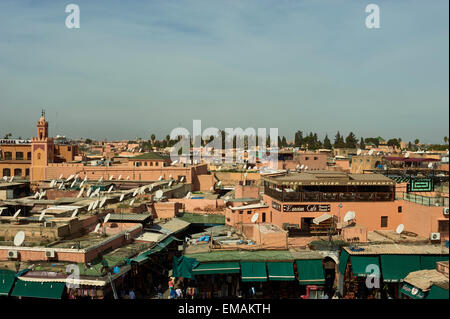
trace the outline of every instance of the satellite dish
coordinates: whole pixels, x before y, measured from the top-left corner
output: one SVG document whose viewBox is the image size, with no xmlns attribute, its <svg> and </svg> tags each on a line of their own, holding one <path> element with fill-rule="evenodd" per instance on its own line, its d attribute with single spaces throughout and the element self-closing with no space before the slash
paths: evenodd
<svg viewBox="0 0 450 319">
<path fill-rule="evenodd" d="M 122 176 L 123 175 L 119 175 L 117 180 L 121 180 Z"/>
<path fill-rule="evenodd" d="M 304 164 L 303 163 L 300 167 L 300 171 L 301 170 L 304 168 Z"/>
<path fill-rule="evenodd" d="M 356 214 L 355 213 L 354 211 L 349 211 L 345 214 L 344 218 L 344 222 L 347 222 L 354 219 Z"/>
<path fill-rule="evenodd" d="M 101 224 L 99 223 L 98 223 L 95 228 L 94 231 L 94 232 L 98 232 L 100 228 Z"/>
<path fill-rule="evenodd" d="M 103 206 L 105 203 L 107 199 L 107 197 L 104 197 L 101 201 L 99 206 L 100 208 L 103 207 Z"/>
<path fill-rule="evenodd" d="M 305 166 L 305 170 L 309 169 L 308 168 L 308 166 Z"/>
<path fill-rule="evenodd" d="M 251 221 L 252 223 L 256 223 L 259 217 L 259 215 L 260 214 L 256 213 L 252 216 Z"/>
<path fill-rule="evenodd" d="M 85 179 L 84 177 L 83 182 L 86 182 L 87 180 L 87 176 L 85 176 Z"/>
<path fill-rule="evenodd" d="M 73 174 L 69 176 L 66 180 L 66 182 L 70 181 L 74 176 Z"/>
<path fill-rule="evenodd" d="M 107 192 L 109 193 L 113 190 L 114 186 L 115 185 L 111 185 L 108 190 Z"/>
<path fill-rule="evenodd" d="M 71 216 L 71 218 L 77 217 L 76 216 L 78 213 L 78 209 L 79 208 L 75 209 Z"/>
<path fill-rule="evenodd" d="M 112 214 L 108 213 L 105 218 L 103 222 L 103 223 L 107 223 L 111 216 L 111 215 Z"/>
<path fill-rule="evenodd" d="M 77 180 L 79 176 L 79 174 L 77 173 L 74 178 L 76 179 L 74 180 Z"/>
<path fill-rule="evenodd" d="M 85 182 L 84 179 L 80 184 L 80 188 L 82 188 Z"/>
<path fill-rule="evenodd" d="M 130 176 L 127 176 L 126 180 L 129 180 L 130 178 Z"/>
<path fill-rule="evenodd" d="M 163 191 L 161 190 L 157 190 L 159 191 L 156 191 L 155 195 L 156 199 L 159 199 L 163 197 Z"/>
<path fill-rule="evenodd" d="M 180 182 L 183 182 L 185 178 L 184 177 L 183 175 L 180 180 Z"/>
<path fill-rule="evenodd" d="M 172 174 L 169 174 L 169 179 L 172 179 Z"/>
<path fill-rule="evenodd" d="M 14 245 L 17 247 L 21 246 L 23 243 L 25 239 L 25 233 L 22 231 L 20 231 L 15 235 L 14 240 Z"/>
<path fill-rule="evenodd" d="M 63 178 L 63 174 L 61 174 L 58 179 L 59 179 L 59 180 Z"/>
<path fill-rule="evenodd" d="M 405 158 L 409 158 L 410 154 L 408 151 L 405 155 Z"/>
<path fill-rule="evenodd" d="M 223 181 L 219 181 L 217 184 L 217 186 L 220 186 L 222 182 Z"/>
<path fill-rule="evenodd" d="M 77 198 L 80 198 L 82 195 L 84 191 L 84 187 L 83 189 L 82 187 L 78 195 L 77 194 Z"/>
<path fill-rule="evenodd" d="M 428 168 L 432 168 L 433 167 L 433 163 L 429 163 L 428 166 Z"/>
<path fill-rule="evenodd" d="M 92 210 L 95 210 L 97 207 L 99 203 L 99 200 L 96 200 L 93 205 Z"/>
<path fill-rule="evenodd" d="M 130 203 L 130 204 L 128 205 L 133 206 L 134 202 L 135 202 L 135 198 L 133 198 Z"/>
<path fill-rule="evenodd" d="M 134 191 L 132 196 L 135 197 L 137 194 L 139 190 L 138 188 L 136 189 L 134 190 L 136 191 Z"/>
<path fill-rule="evenodd" d="M 3 210 L 7 209 L 5 208 L 7 207 L 0 207 L 0 216 L 2 214 Z"/>
<path fill-rule="evenodd" d="M 124 197 L 124 194 L 121 194 L 119 200 L 119 202 L 123 201 Z"/>
<path fill-rule="evenodd" d="M 93 206 L 94 202 L 91 202 L 88 207 L 88 211 L 92 211 L 91 210 Z"/>
<path fill-rule="evenodd" d="M 368 153 L 369 156 L 370 154 L 370 156 L 375 152 L 371 149 Z"/>
<path fill-rule="evenodd" d="M 18 210 L 17 210 L 13 217 L 13 218 L 17 218 L 21 211 L 21 209 L 20 209 Z"/>
<path fill-rule="evenodd" d="M 168 185 L 168 187 L 171 187 L 173 183 L 173 180 L 171 180 Z"/>
<path fill-rule="evenodd" d="M 158 180 L 159 181 L 161 181 L 163 178 L 163 176 L 160 176 Z"/>
<path fill-rule="evenodd" d="M 138 153 L 142 152 L 142 148 L 140 148 L 138 152 L 140 152 Z"/>
<path fill-rule="evenodd" d="M 188 199 L 191 197 L 191 192 L 188 192 L 185 198 Z"/>
<path fill-rule="evenodd" d="M 213 192 L 214 191 L 214 187 L 212 187 L 214 186 L 210 187 L 210 191 Z"/>
<path fill-rule="evenodd" d="M 397 234 L 401 234 L 404 230 L 404 226 L 405 225 L 401 224 L 397 226 L 396 231 Z"/>
<path fill-rule="evenodd" d="M 360 155 L 362 151 L 363 150 L 359 149 L 357 151 L 357 155 Z"/>
<path fill-rule="evenodd" d="M 39 217 L 39 221 L 42 221 L 45 215 L 46 211 L 44 210 L 43 210 L 40 215 Z"/>
<path fill-rule="evenodd" d="M 76 182 L 76 179 L 72 182 L 71 187 L 72 188 L 73 188 Z"/>
<path fill-rule="evenodd" d="M 58 189 L 61 190 L 64 184 L 64 182 L 61 182 L 60 187 L 59 185 Z"/>
<path fill-rule="evenodd" d="M 10 180 L 8 181 L 11 183 L 13 181 L 14 177 L 15 176 L 11 176 Z"/>
<path fill-rule="evenodd" d="M 40 195 L 39 191 L 38 193 L 37 191 L 34 196 L 34 199 L 37 199 Z"/>
<path fill-rule="evenodd" d="M 92 191 L 92 189 L 90 186 L 87 191 L 86 196 L 89 197 Z"/>
<path fill-rule="evenodd" d="M 103 177 L 102 175 L 98 181 L 100 184 L 103 180 Z"/>
<path fill-rule="evenodd" d="M 111 175 L 109 179 L 111 181 L 113 179 L 114 175 Z"/>
</svg>

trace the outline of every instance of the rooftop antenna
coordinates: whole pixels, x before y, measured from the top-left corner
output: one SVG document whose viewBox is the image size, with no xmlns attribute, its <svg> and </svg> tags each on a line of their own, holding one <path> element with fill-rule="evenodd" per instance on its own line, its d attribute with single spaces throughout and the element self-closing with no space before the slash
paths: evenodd
<svg viewBox="0 0 450 319">
<path fill-rule="evenodd" d="M 97 233 L 99 230 L 101 225 L 102 224 L 98 223 L 95 228 L 93 232 Z"/>
<path fill-rule="evenodd" d="M 38 220 L 41 221 L 43 220 L 46 212 L 46 210 L 43 210 L 40 215 Z"/>
<path fill-rule="evenodd" d="M 344 218 L 344 222 L 348 222 L 354 219 L 355 219 L 356 213 L 353 211 L 349 211 L 345 214 Z"/>
<path fill-rule="evenodd" d="M 99 207 L 102 208 L 105 203 L 107 199 L 106 195 L 101 201 Z"/>
<path fill-rule="evenodd" d="M 155 199 L 158 200 L 160 200 L 163 196 L 163 191 L 161 190 L 157 190 L 159 191 L 156 191 L 155 195 Z"/>
<path fill-rule="evenodd" d="M 20 214 L 21 210 L 22 209 L 18 209 L 14 215 L 13 214 L 13 218 L 17 219 L 19 214 Z"/>
<path fill-rule="evenodd" d="M 78 208 L 74 210 L 71 216 L 71 218 L 77 217 L 76 216 L 78 213 Z"/>
<path fill-rule="evenodd" d="M 15 235 L 14 240 L 14 245 L 17 247 L 22 246 L 23 242 L 24 244 L 25 237 L 25 233 L 22 231 L 20 231 Z"/>
<path fill-rule="evenodd" d="M 401 239 L 401 234 L 404 230 L 404 226 L 403 224 L 399 224 L 396 229 L 396 233 L 399 234 L 399 238 Z"/>
</svg>

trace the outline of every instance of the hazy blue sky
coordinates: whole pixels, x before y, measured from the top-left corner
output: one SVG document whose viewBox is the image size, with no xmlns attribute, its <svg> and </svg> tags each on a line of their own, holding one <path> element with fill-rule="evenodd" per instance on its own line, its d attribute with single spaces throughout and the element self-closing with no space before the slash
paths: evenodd
<svg viewBox="0 0 450 319">
<path fill-rule="evenodd" d="M 73 138 L 86 137 L 118 139 L 122 138 L 149 137 L 152 132 L 163 137 L 178 125 L 192 130 L 192 119 L 201 119 L 204 127 L 278 127 L 280 134 L 291 139 L 296 129 L 318 132 L 321 139 L 327 132 L 331 139 L 338 129 L 345 134 L 352 130 L 358 136 L 402 137 L 404 141 L 418 138 L 423 142 L 440 142 L 449 129 L 449 31 L 448 0 L 418 1 L 256 0 L 48 1 L 0 0 L 0 137 L 10 131 L 16 136 L 29 137 L 35 135 L 35 124 L 42 108 L 46 109 L 52 135 L 65 135 Z M 381 29 L 365 28 L 365 6 L 373 1 L 381 7 Z M 81 29 L 66 29 L 65 6 L 70 3 L 79 4 L 81 12 Z"/>
</svg>

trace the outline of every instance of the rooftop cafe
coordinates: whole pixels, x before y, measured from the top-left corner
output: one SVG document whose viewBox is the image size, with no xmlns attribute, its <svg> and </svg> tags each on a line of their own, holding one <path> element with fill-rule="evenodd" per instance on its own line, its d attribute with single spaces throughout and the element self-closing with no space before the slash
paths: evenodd
<svg viewBox="0 0 450 319">
<path fill-rule="evenodd" d="M 266 176 L 262 178 L 265 194 L 277 200 L 284 202 L 343 202 L 366 201 L 394 201 L 395 197 L 395 181 L 381 174 L 350 174 L 342 172 L 324 171 L 315 171 L 313 172 L 289 172 L 277 175 Z"/>
</svg>

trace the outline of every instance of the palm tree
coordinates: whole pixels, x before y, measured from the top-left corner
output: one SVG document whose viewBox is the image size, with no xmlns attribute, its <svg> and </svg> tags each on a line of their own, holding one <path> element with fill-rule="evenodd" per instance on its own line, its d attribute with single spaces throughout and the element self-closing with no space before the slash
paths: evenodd
<svg viewBox="0 0 450 319">
<path fill-rule="evenodd" d="M 446 135 L 444 138 L 444 143 L 447 144 L 448 142 L 448 138 Z"/>
<path fill-rule="evenodd" d="M 415 139 L 414 141 L 415 145 L 418 145 L 420 141 L 418 140 L 420 139 Z"/>
<path fill-rule="evenodd" d="M 152 145 L 153 145 L 156 138 L 155 134 L 152 134 L 151 137 Z"/>
</svg>

